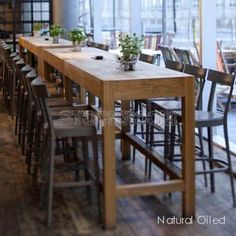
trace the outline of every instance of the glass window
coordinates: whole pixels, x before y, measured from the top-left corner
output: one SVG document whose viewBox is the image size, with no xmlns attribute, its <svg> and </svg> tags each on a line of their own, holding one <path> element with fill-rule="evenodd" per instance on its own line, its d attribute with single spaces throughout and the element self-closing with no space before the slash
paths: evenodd
<svg viewBox="0 0 236 236">
<path fill-rule="evenodd" d="M 42 11 L 49 11 L 49 3 L 42 3 Z"/>
<path fill-rule="evenodd" d="M 41 12 L 34 12 L 33 15 L 34 21 L 41 21 L 42 20 L 41 16 Z"/>
<path fill-rule="evenodd" d="M 25 21 L 31 21 L 31 12 L 24 12 L 22 15 L 22 20 Z"/>
<path fill-rule="evenodd" d="M 49 21 L 49 12 L 42 12 L 42 20 L 45 21 Z"/>
<path fill-rule="evenodd" d="M 78 26 L 81 26 L 85 28 L 86 30 L 86 32 L 91 33 L 93 32 L 93 1 L 89 0 L 80 0 L 78 10 L 79 8 L 78 17 Z"/>
<path fill-rule="evenodd" d="M 122 34 L 129 33 L 130 31 L 130 2 L 126 0 L 102 0 L 102 17 L 101 15 L 102 21 L 102 32 L 103 42 L 106 44 L 110 44 L 111 49 L 112 48 L 116 48 L 118 44 L 117 39 L 117 38 L 120 33 Z"/>
<path fill-rule="evenodd" d="M 218 40 L 222 40 L 223 44 L 225 44 L 229 46 L 236 39 L 235 35 L 236 27 L 236 18 L 235 14 L 236 8 L 236 0 L 224 1 L 226 0 L 218 0 L 217 3 L 216 8 L 217 6 L 217 38 Z"/>
<path fill-rule="evenodd" d="M 198 40 L 199 36 L 199 28 L 198 5 L 198 0 L 142 0 L 142 29 L 145 36 L 146 34 L 146 46 L 150 47 L 153 49 L 157 49 L 157 44 L 161 42 L 163 44 L 187 47 L 192 47 L 192 42 Z M 163 17 L 165 18 L 163 21 Z"/>
<path fill-rule="evenodd" d="M 40 11 L 41 9 L 41 3 L 33 3 L 33 10 L 36 11 Z"/>
</svg>

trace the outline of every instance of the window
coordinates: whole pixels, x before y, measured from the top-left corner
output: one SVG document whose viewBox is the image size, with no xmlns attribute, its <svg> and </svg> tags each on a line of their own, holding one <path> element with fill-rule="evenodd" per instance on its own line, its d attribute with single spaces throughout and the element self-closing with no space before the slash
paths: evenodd
<svg viewBox="0 0 236 236">
<path fill-rule="evenodd" d="M 102 4 L 102 33 L 103 43 L 108 44 L 110 44 L 111 49 L 112 48 L 116 48 L 118 43 L 117 40 L 118 35 L 121 34 L 129 33 L 130 31 L 130 5 L 129 1 L 125 0 L 101 0 Z"/>
</svg>

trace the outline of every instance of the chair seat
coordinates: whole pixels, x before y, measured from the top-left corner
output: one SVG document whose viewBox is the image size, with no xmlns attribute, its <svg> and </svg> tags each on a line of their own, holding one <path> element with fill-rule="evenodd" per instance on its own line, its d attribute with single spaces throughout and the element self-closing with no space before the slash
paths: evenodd
<svg viewBox="0 0 236 236">
<path fill-rule="evenodd" d="M 195 112 L 195 127 L 199 127 L 197 128 L 204 127 L 211 127 L 216 126 L 223 125 L 223 114 L 218 113 L 214 112 L 201 111 L 197 110 Z M 181 116 L 181 111 L 178 111 L 176 112 L 177 116 L 177 120 L 182 119 Z"/>
<path fill-rule="evenodd" d="M 69 106 L 70 104 L 63 98 L 50 98 L 49 97 L 48 102 L 49 107 L 60 107 Z"/>
<path fill-rule="evenodd" d="M 86 118 L 82 119 L 78 118 L 72 118 L 74 117 L 70 118 L 60 119 L 53 120 L 54 130 L 56 138 L 57 137 L 84 137 L 96 135 L 96 127 L 91 123 L 86 120 Z"/>
<path fill-rule="evenodd" d="M 167 100 L 165 101 L 154 101 L 152 102 L 152 106 L 154 109 L 161 110 L 167 110 L 176 111 L 181 110 L 181 101 L 173 100 Z"/>
</svg>

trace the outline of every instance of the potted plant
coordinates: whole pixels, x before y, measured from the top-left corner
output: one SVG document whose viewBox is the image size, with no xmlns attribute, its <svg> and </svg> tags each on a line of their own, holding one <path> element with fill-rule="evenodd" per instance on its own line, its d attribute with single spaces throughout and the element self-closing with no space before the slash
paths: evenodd
<svg viewBox="0 0 236 236">
<path fill-rule="evenodd" d="M 59 43 L 59 39 L 63 32 L 64 32 L 62 27 L 60 26 L 62 25 L 52 25 L 50 28 L 50 35 L 53 39 L 53 43 Z"/>
<path fill-rule="evenodd" d="M 33 28 L 33 36 L 38 37 L 40 37 L 42 28 L 42 23 L 34 23 Z"/>
<path fill-rule="evenodd" d="M 142 36 L 138 36 L 135 34 L 132 35 L 125 35 L 124 37 L 120 36 L 119 37 L 119 42 L 120 42 L 119 46 L 121 50 L 120 53 L 121 53 L 121 57 L 119 59 L 121 67 L 123 67 L 125 71 L 132 70 L 134 70 L 134 66 L 136 63 L 138 59 L 141 52 L 141 47 L 142 49 L 144 37 Z"/>
<path fill-rule="evenodd" d="M 70 37 L 73 43 L 74 49 L 72 50 L 77 51 L 81 51 L 81 43 L 86 39 L 86 35 L 84 30 L 82 28 L 78 28 L 73 30 L 70 32 Z"/>
</svg>

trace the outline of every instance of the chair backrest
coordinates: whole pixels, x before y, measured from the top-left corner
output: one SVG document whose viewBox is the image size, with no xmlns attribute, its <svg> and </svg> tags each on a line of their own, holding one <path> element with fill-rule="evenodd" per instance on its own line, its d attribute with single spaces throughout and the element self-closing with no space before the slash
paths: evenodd
<svg viewBox="0 0 236 236">
<path fill-rule="evenodd" d="M 174 51 L 171 47 L 165 46 L 161 45 L 163 46 L 160 46 L 160 49 L 162 53 L 163 59 L 166 65 L 166 61 L 168 60 L 172 61 L 176 61 L 180 62 L 179 58 L 178 57 Z"/>
<path fill-rule="evenodd" d="M 217 66 L 218 70 L 222 72 L 229 73 L 229 69 L 228 69 L 226 61 L 221 48 L 221 42 L 217 41 L 216 44 L 217 47 L 216 52 Z"/>
<path fill-rule="evenodd" d="M 214 100 L 216 91 L 216 86 L 218 85 L 228 87 L 229 90 L 228 91 L 226 99 L 227 99 L 224 112 L 224 116 L 226 119 L 227 113 L 228 113 L 231 100 L 234 87 L 235 77 L 235 75 L 233 75 L 217 71 L 213 70 L 209 70 L 207 78 L 207 80 L 212 82 L 209 99 L 208 102 L 208 111 L 212 111 L 213 109 Z"/>
<path fill-rule="evenodd" d="M 180 63 L 176 61 L 168 60 L 166 60 L 166 68 L 174 70 L 181 72 L 182 72 L 184 68 L 184 64 Z"/>
<path fill-rule="evenodd" d="M 195 106 L 197 110 L 200 110 L 202 107 L 202 95 L 205 83 L 207 70 L 201 67 L 192 65 L 186 64 L 184 69 L 184 73 L 190 74 L 194 76 L 195 78 Z"/>
<path fill-rule="evenodd" d="M 48 91 L 46 85 L 41 78 L 42 77 L 38 77 L 31 82 L 32 92 L 36 101 L 36 103 L 38 107 L 41 111 L 43 120 L 43 123 L 47 123 L 48 124 L 49 132 L 48 134 L 52 137 L 51 141 L 55 135 L 53 127 L 53 122 L 50 109 L 47 103 L 48 93 Z"/>
<path fill-rule="evenodd" d="M 87 44 L 87 46 L 92 47 L 94 47 L 102 50 L 109 51 L 109 47 L 110 49 L 109 45 L 99 43 L 93 42 L 89 42 L 89 44 Z"/>
<path fill-rule="evenodd" d="M 160 50 L 161 50 L 164 62 L 166 63 L 167 60 L 171 61 L 174 60 L 172 53 L 169 47 L 165 46 L 160 46 Z"/>
<path fill-rule="evenodd" d="M 155 55 L 151 56 L 153 55 L 142 54 L 144 53 L 140 54 L 139 60 L 143 62 L 149 63 L 150 64 L 154 64 L 156 59 L 156 56 Z"/>
<path fill-rule="evenodd" d="M 109 51 L 109 45 L 98 43 L 97 44 L 96 42 L 95 47 L 102 50 Z"/>
<path fill-rule="evenodd" d="M 176 48 L 174 48 L 174 50 L 178 57 L 181 63 L 188 64 L 192 64 L 191 58 L 188 50 Z"/>
<path fill-rule="evenodd" d="M 200 62 L 200 44 L 198 42 L 194 41 L 193 40 L 193 44 L 196 52 L 198 62 L 199 60 Z"/>
<path fill-rule="evenodd" d="M 147 49 L 158 50 L 161 42 L 161 39 L 162 35 L 160 34 L 154 34 L 156 35 L 150 34 L 152 35 L 145 35 L 144 38 L 144 49 Z"/>
</svg>

